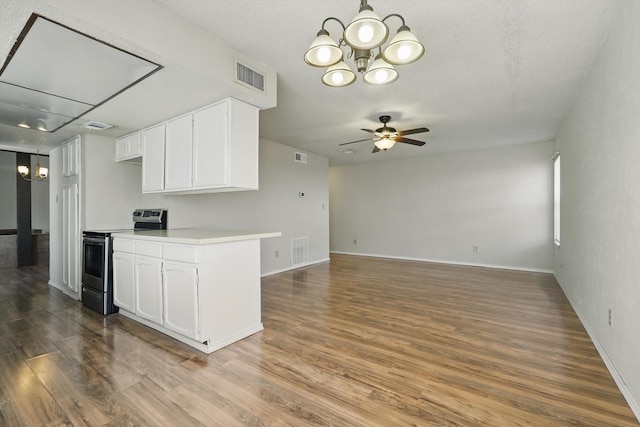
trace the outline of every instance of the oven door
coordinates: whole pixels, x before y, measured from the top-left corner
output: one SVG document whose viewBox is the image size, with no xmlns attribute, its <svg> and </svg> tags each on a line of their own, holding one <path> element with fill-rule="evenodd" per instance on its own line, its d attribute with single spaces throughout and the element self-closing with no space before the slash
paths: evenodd
<svg viewBox="0 0 640 427">
<path fill-rule="evenodd" d="M 83 258 L 82 281 L 83 285 L 100 292 L 107 292 L 108 256 L 108 243 L 109 237 L 90 237 L 85 235 L 83 239 Z"/>
</svg>

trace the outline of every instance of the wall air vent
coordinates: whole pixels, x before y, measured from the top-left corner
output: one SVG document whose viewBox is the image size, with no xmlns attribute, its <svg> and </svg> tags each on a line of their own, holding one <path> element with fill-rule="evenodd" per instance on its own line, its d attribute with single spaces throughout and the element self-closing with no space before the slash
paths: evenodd
<svg viewBox="0 0 640 427">
<path fill-rule="evenodd" d="M 113 125 L 108 124 L 95 121 L 89 121 L 82 126 L 83 128 L 91 130 L 103 130 L 108 129 L 113 127 Z"/>
<path fill-rule="evenodd" d="M 302 237 L 291 238 L 291 267 L 297 266 L 306 265 L 308 264 L 308 239 L 307 235 Z"/>
<path fill-rule="evenodd" d="M 263 94 L 265 91 L 265 76 L 254 69 L 242 63 L 236 59 L 236 82 L 251 88 L 259 91 Z"/>
<path fill-rule="evenodd" d="M 299 152 L 294 152 L 294 161 L 300 163 L 307 164 L 307 154 Z"/>
</svg>

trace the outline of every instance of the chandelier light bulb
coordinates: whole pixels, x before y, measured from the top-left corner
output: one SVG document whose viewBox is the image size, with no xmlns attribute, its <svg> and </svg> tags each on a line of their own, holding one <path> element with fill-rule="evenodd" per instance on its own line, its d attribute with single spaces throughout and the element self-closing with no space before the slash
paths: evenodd
<svg viewBox="0 0 640 427">
<path fill-rule="evenodd" d="M 339 63 L 329 67 L 325 73 L 322 78 L 322 82 L 326 85 L 332 87 L 342 87 L 347 86 L 351 84 L 357 79 L 355 74 L 344 61 L 340 61 Z"/>
<path fill-rule="evenodd" d="M 375 14 L 370 6 L 365 5 L 351 22 L 344 30 L 344 41 L 354 49 L 373 49 L 381 45 L 387 40 L 389 31 L 388 27 L 382 21 L 377 14 Z"/>
<path fill-rule="evenodd" d="M 371 25 L 365 24 L 363 25 L 362 25 L 358 31 L 358 38 L 360 42 L 365 43 L 369 43 L 372 39 L 374 34 L 373 29 Z"/>
<path fill-rule="evenodd" d="M 383 56 L 388 63 L 396 65 L 405 65 L 416 61 L 423 56 L 425 49 L 424 47 L 410 31 L 409 27 L 403 25 L 398 31 L 387 47 L 383 50 Z"/>
<path fill-rule="evenodd" d="M 363 77 L 367 83 L 381 85 L 391 83 L 398 79 L 398 72 L 393 67 L 393 66 L 385 61 L 381 54 L 377 54 L 375 61 L 371 65 Z"/>
<path fill-rule="evenodd" d="M 307 64 L 318 67 L 327 67 L 335 64 L 342 60 L 343 56 L 343 53 L 336 42 L 331 38 L 326 30 L 322 29 L 317 33 L 317 36 L 305 54 L 304 59 Z"/>
</svg>

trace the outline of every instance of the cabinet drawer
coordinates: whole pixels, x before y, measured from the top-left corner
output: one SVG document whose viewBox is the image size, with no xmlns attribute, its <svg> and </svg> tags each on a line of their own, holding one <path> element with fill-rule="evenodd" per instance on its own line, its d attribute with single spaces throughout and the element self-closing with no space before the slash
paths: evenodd
<svg viewBox="0 0 640 427">
<path fill-rule="evenodd" d="M 162 245 L 158 243 L 149 243 L 147 242 L 135 241 L 135 255 L 144 255 L 153 257 L 162 258 Z"/>
<path fill-rule="evenodd" d="M 177 245 L 164 245 L 163 254 L 164 259 L 168 260 L 184 262 L 191 263 L 198 263 L 198 251 L 197 247 L 193 246 Z"/>
<path fill-rule="evenodd" d="M 113 251 L 132 253 L 134 252 L 134 243 L 132 240 L 126 239 L 121 239 L 115 238 L 113 241 Z"/>
</svg>

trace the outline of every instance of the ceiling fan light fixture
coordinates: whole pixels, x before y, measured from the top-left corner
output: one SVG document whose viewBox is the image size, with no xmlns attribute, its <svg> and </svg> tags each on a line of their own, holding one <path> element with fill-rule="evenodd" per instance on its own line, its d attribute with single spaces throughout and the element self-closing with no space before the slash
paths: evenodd
<svg viewBox="0 0 640 427">
<path fill-rule="evenodd" d="M 342 87 L 347 86 L 351 84 L 357 79 L 355 74 L 344 61 L 340 61 L 340 62 L 328 68 L 322 78 L 322 82 L 326 85 L 332 87 Z"/>
<path fill-rule="evenodd" d="M 350 46 L 355 49 L 373 49 L 383 44 L 388 37 L 389 31 L 387 26 L 373 10 L 373 8 L 364 2 L 360 9 L 359 13 L 355 16 L 351 22 L 344 30 L 344 41 Z"/>
<path fill-rule="evenodd" d="M 388 63 L 396 65 L 405 65 L 416 61 L 422 57 L 425 51 L 424 47 L 411 32 L 408 26 L 403 25 L 399 29 L 396 35 L 382 53 L 383 56 Z"/>
<path fill-rule="evenodd" d="M 392 139 L 388 138 L 383 138 L 375 142 L 375 146 L 381 150 L 385 151 L 391 148 L 395 145 L 396 141 Z"/>
<path fill-rule="evenodd" d="M 397 79 L 399 75 L 392 65 L 385 61 L 381 54 L 377 54 L 375 61 L 371 65 L 363 77 L 366 82 L 371 84 L 382 85 L 388 84 L 393 82 Z"/>
<path fill-rule="evenodd" d="M 335 64 L 341 61 L 343 57 L 343 53 L 336 42 L 332 39 L 327 31 L 322 28 L 317 34 L 316 38 L 312 43 L 306 52 L 304 58 L 306 63 L 312 66 L 321 67 L 327 67 Z"/>
</svg>

